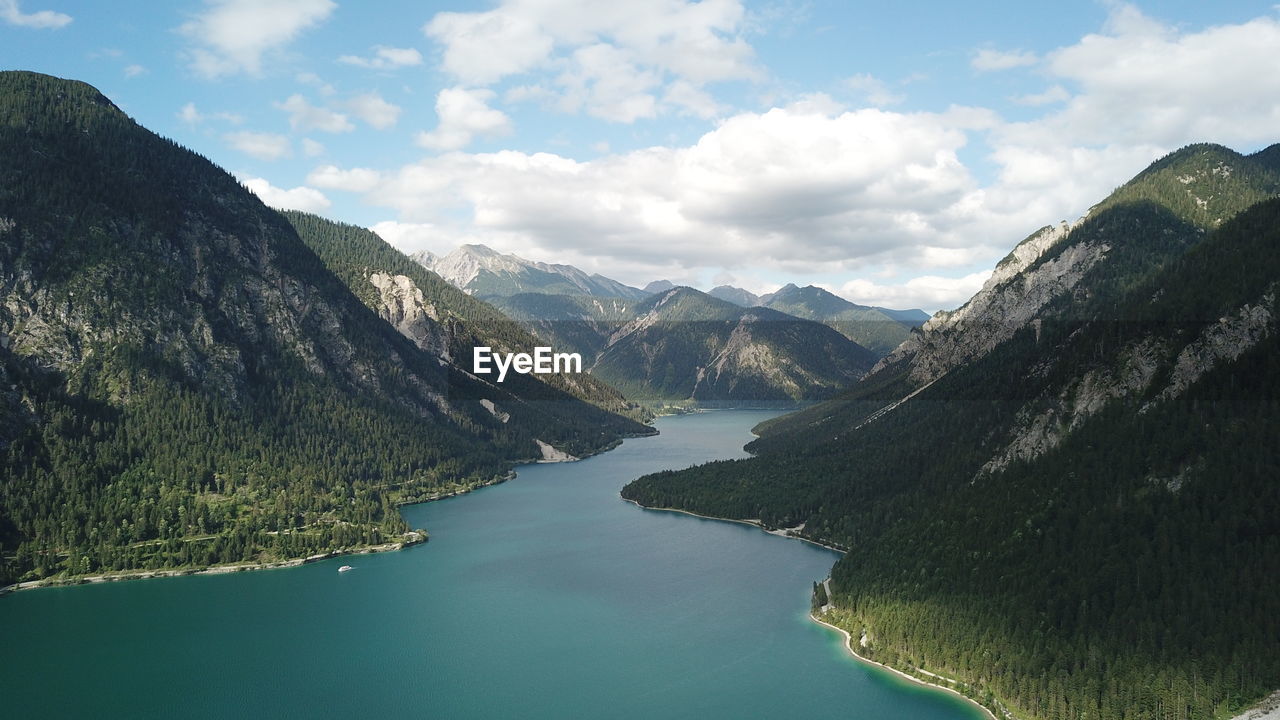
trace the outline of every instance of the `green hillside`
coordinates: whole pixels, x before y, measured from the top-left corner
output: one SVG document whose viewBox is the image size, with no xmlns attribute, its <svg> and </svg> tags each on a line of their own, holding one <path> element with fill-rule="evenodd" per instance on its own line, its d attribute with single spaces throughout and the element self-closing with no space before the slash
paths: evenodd
<svg viewBox="0 0 1280 720">
<path fill-rule="evenodd" d="M 753 518 L 849 549 L 833 571 L 834 621 L 865 643 L 858 652 L 912 673 L 920 669 L 960 678 L 968 695 L 1019 718 L 1223 718 L 1280 686 L 1280 597 L 1273 591 L 1280 572 L 1280 499 L 1274 479 L 1280 476 L 1280 392 L 1275 297 L 1280 278 L 1280 199 L 1260 202 L 1206 233 L 1219 217 L 1267 193 L 1274 178 L 1261 166 L 1212 146 L 1193 146 L 1153 166 L 1110 199 L 1017 278 L 1055 270 L 1054 259 L 1106 246 L 1104 254 L 1008 340 L 919 388 L 908 380 L 913 360 L 908 355 L 836 399 L 766 425 L 750 448 L 760 456 L 642 478 L 622 491 L 629 500 L 723 517 Z M 1229 157 L 1234 179 L 1207 207 L 1159 204 L 1204 162 L 1209 182 L 1221 157 Z"/>
<path fill-rule="evenodd" d="M 0 582 L 121 570 L 268 561 L 405 540 L 408 529 L 394 506 L 401 501 L 462 490 L 503 477 L 512 461 L 539 455 L 534 439 L 555 436 L 589 449 L 605 447 L 635 425 L 568 397 L 581 411 L 580 423 L 560 425 L 577 411 L 515 413 L 503 423 L 473 398 L 488 389 L 423 351 L 358 300 L 279 215 L 210 162 L 139 127 L 91 86 L 32 73 L 0 72 L 0 419 Z"/>
</svg>

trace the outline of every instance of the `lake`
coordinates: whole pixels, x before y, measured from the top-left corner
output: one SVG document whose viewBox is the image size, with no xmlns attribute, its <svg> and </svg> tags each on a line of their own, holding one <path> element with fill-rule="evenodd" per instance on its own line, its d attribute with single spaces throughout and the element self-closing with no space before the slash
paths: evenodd
<svg viewBox="0 0 1280 720">
<path fill-rule="evenodd" d="M 521 466 L 516 479 L 455 498 L 403 508 L 410 525 L 429 529 L 431 541 L 399 552 L 345 557 L 298 567 L 215 576 L 195 576 L 24 591 L 0 599 L 0 713 L 6 717 L 150 717 L 699 718 L 848 718 L 896 720 L 970 720 L 986 716 L 958 697 L 919 686 L 848 657 L 837 634 L 807 619 L 811 584 L 825 577 L 838 556 L 832 551 L 742 525 L 638 508 L 620 499 L 620 487 L 644 473 L 741 455 L 751 427 L 776 412 L 718 411 L 658 419 L 661 436 L 628 440 L 611 452 L 576 463 Z"/>
</svg>

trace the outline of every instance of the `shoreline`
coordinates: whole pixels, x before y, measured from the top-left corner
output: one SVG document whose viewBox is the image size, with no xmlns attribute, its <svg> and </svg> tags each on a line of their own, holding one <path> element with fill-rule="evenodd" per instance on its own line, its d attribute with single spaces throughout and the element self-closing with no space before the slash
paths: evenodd
<svg viewBox="0 0 1280 720">
<path fill-rule="evenodd" d="M 981 710 L 993 720 L 998 720 L 994 711 L 982 704 L 951 687 L 927 681 L 885 664 L 862 656 L 853 650 L 851 633 L 821 619 L 812 611 L 808 617 L 814 622 L 824 626 L 841 634 L 844 638 L 843 646 L 852 657 L 861 662 L 876 666 L 915 683 L 951 693 L 974 705 Z"/>
<path fill-rule="evenodd" d="M 95 575 L 64 578 L 46 578 L 18 583 L 0 588 L 0 596 L 15 592 L 54 587 L 63 587 L 124 581 L 199 575 L 216 575 L 294 567 L 344 556 L 398 551 L 404 548 L 425 543 L 430 539 L 425 530 L 414 530 L 407 533 L 402 541 L 330 551 L 304 557 L 269 562 L 216 565 L 199 568 L 176 568 L 148 570 L 125 570 Z"/>
<path fill-rule="evenodd" d="M 0 598 L 14 592 L 53 587 L 67 587 L 81 585 L 197 575 L 214 575 L 295 567 L 341 556 L 392 552 L 423 543 L 430 538 L 425 529 L 414 529 L 405 534 L 405 540 L 377 545 L 335 550 L 308 556 L 270 562 L 242 563 L 185 568 L 160 568 L 152 570 L 123 570 L 93 575 L 42 579 L 22 582 L 0 587 Z M 538 464 L 545 462 L 534 458 L 513 461 L 507 473 L 467 488 L 425 497 L 403 499 L 393 503 L 396 508 L 448 499 L 507 482 L 517 477 L 519 466 Z M 619 447 L 625 439 L 649 437 L 659 434 L 655 427 L 653 432 L 626 434 L 596 451 L 573 460 L 575 462 L 606 453 Z"/>
<path fill-rule="evenodd" d="M 861 662 L 876 666 L 915 683 L 954 694 L 978 708 L 993 720 L 999 720 L 994 711 L 951 687 L 924 680 L 882 663 L 859 655 L 853 648 L 851 634 L 844 629 L 820 619 L 815 612 L 810 612 L 809 617 L 811 621 L 824 626 L 841 634 L 844 638 L 844 648 L 852 657 Z M 847 551 L 802 536 L 790 534 L 788 530 L 768 530 L 757 520 L 725 518 L 705 515 L 677 508 L 657 508 L 645 506 L 634 500 L 623 498 L 623 500 L 645 510 L 679 513 L 704 519 L 736 523 L 755 527 L 769 534 L 785 538 L 798 540 L 843 554 Z"/>
<path fill-rule="evenodd" d="M 645 506 L 637 501 L 627 498 L 620 498 L 625 502 L 633 504 L 643 510 L 678 513 L 704 519 L 743 524 L 754 527 L 766 533 L 779 537 L 798 540 L 842 554 L 846 554 L 847 550 L 796 534 L 791 534 L 791 529 L 776 529 L 772 530 L 765 528 L 759 520 L 726 518 L 706 515 L 678 508 Z"/>
</svg>

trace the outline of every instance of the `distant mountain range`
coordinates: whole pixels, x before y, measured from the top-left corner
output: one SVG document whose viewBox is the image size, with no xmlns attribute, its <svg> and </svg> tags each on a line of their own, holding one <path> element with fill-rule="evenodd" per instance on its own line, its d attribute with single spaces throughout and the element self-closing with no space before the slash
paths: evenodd
<svg viewBox="0 0 1280 720">
<path fill-rule="evenodd" d="M 827 396 L 859 379 L 880 357 L 822 324 L 764 308 L 742 308 L 689 287 L 674 287 L 640 301 L 582 296 L 531 294 L 489 298 L 498 308 L 556 346 L 571 349 L 589 359 L 591 373 L 623 391 L 628 397 L 653 405 L 674 403 L 772 405 L 807 401 Z"/>
<path fill-rule="evenodd" d="M 463 290 L 493 304 L 556 347 L 591 358 L 592 371 L 634 398 L 648 402 L 765 402 L 805 401 L 824 396 L 862 375 L 867 358 L 884 356 L 908 338 L 912 329 L 929 318 L 921 310 L 897 311 L 856 305 L 820 288 L 789 285 L 762 297 L 732 286 L 720 286 L 707 293 L 657 280 L 641 290 L 597 274 L 591 276 L 573 266 L 542 263 L 495 251 L 483 245 L 463 245 L 442 258 L 425 252 L 410 257 Z M 729 369 L 744 358 L 720 355 L 733 332 L 721 323 L 735 322 L 768 318 L 770 329 L 782 322 L 794 323 L 790 334 L 777 335 L 769 351 L 753 361 L 777 363 L 750 383 Z M 836 330 L 852 344 L 832 344 L 829 338 L 805 337 L 819 331 L 795 320 L 812 320 Z M 833 353 L 834 364 L 820 368 L 813 364 L 819 359 L 805 348 L 804 340 Z M 679 332 L 684 340 L 664 344 L 658 360 L 652 345 L 658 340 L 654 331 Z M 647 322 L 642 337 L 628 342 L 616 335 L 630 324 Z M 660 298 L 679 288 L 678 303 L 660 304 Z M 769 308 L 779 313 L 741 313 L 742 308 Z M 786 368 L 796 368 L 797 376 L 789 378 Z M 715 361 L 715 370 L 710 376 L 707 363 Z M 706 333 L 695 343 L 695 334 Z"/>
<path fill-rule="evenodd" d="M 874 364 L 878 356 L 824 325 L 765 308 L 742 308 L 691 288 L 677 287 L 646 299 L 631 308 L 632 319 L 609 336 L 591 368 L 593 373 L 634 398 L 715 403 L 733 402 L 754 404 L 798 402 L 822 398 L 851 385 Z"/>
<path fill-rule="evenodd" d="M 760 425 L 749 448 L 757 457 L 640 478 L 622 494 L 646 505 L 760 522 L 848 549 L 817 599 L 829 620 L 851 633 L 859 653 L 930 681 L 944 675 L 999 716 L 1026 718 L 1094 717 L 1157 718 L 1224 718 L 1280 686 L 1280 397 L 1280 165 L 1280 144 L 1248 157 L 1217 145 L 1193 145 L 1160 159 L 1074 222 L 1043 227 L 1017 245 L 968 304 L 930 319 L 853 387 L 829 401 Z"/>
<path fill-rule="evenodd" d="M 512 254 L 501 254 L 483 245 L 462 245 L 442 258 L 426 251 L 409 256 L 471 295 L 494 301 L 521 316 L 529 315 L 515 308 L 514 303 L 500 299 L 519 295 L 531 302 L 530 294 L 582 296 L 639 300 L 677 287 L 667 279 L 651 282 L 643 289 L 634 288 L 598 274 L 589 275 L 574 266 L 531 261 Z M 815 286 L 801 288 L 788 284 L 774 293 L 758 296 L 746 290 L 726 285 L 717 286 L 706 294 L 742 307 L 763 306 L 829 325 L 851 339 L 882 355 L 887 353 L 908 337 L 910 328 L 923 324 L 930 317 L 921 310 L 897 310 L 857 305 Z"/>
<path fill-rule="evenodd" d="M 469 294 L 481 297 L 537 293 L 621 298 L 637 300 L 647 296 L 647 292 L 618 282 L 598 274 L 590 275 L 570 265 L 552 264 L 530 261 L 511 254 L 501 254 L 484 245 L 472 244 L 461 246 L 441 258 L 428 252 L 418 253 L 410 257 Z"/>
</svg>

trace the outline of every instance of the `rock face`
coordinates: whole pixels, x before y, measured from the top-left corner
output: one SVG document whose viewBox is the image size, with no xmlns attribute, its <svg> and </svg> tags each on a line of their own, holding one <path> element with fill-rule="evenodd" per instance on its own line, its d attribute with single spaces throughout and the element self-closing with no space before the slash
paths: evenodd
<svg viewBox="0 0 1280 720">
<path fill-rule="evenodd" d="M 369 277 L 369 281 L 378 291 L 382 307 L 378 314 L 422 350 L 439 358 L 443 364 L 451 362 L 447 333 L 440 324 L 440 317 L 435 307 L 426 303 L 422 292 L 408 276 L 374 272 Z"/>
<path fill-rule="evenodd" d="M 530 261 L 512 254 L 501 254 L 484 245 L 471 244 L 461 246 L 445 256 L 439 258 L 427 252 L 414 256 L 415 260 L 461 289 L 478 296 L 506 296 L 531 292 L 639 299 L 647 294 L 643 291 L 623 284 L 598 274 L 588 274 L 573 266 Z"/>
<path fill-rule="evenodd" d="M 1046 304 L 1071 290 L 1087 271 L 1104 257 L 1109 246 L 1087 243 L 1073 245 L 1061 255 L 1032 269 L 1033 265 L 1048 251 L 1064 242 L 1073 226 L 1064 223 L 1043 228 L 1020 243 L 995 269 L 980 291 L 958 310 L 938 312 L 914 334 L 873 368 L 872 374 L 903 363 L 910 364 L 910 378 L 917 386 L 932 382 L 951 369 L 987 353 L 1032 321 Z"/>
<path fill-rule="evenodd" d="M 541 454 L 541 459 L 539 462 L 549 463 L 560 462 L 570 462 L 580 459 L 555 448 L 548 443 L 535 438 L 535 442 L 538 447 Z"/>
</svg>

